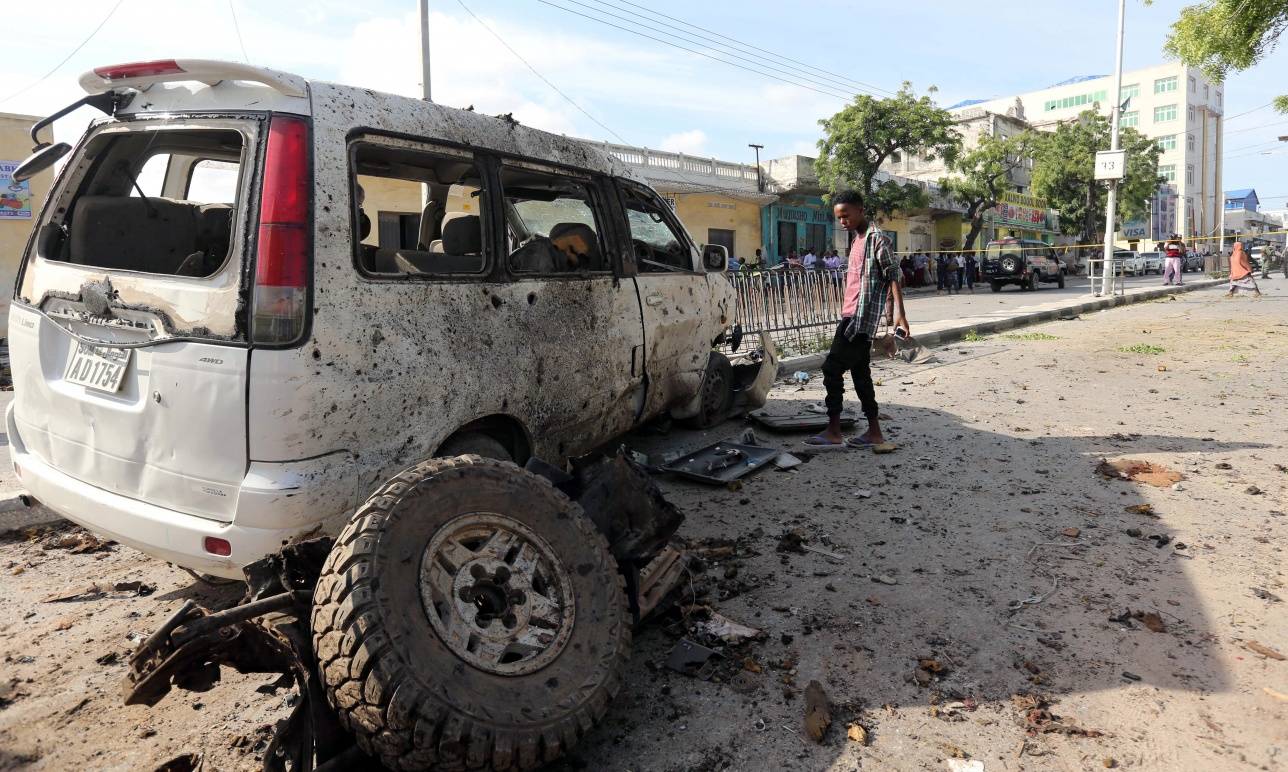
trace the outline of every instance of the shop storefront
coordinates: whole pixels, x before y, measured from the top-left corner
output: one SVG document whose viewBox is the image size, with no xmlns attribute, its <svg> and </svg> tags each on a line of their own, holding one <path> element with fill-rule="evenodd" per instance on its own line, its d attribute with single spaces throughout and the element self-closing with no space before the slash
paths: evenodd
<svg viewBox="0 0 1288 772">
<path fill-rule="evenodd" d="M 657 191 L 671 206 L 694 239 L 703 244 L 719 244 L 725 246 L 730 257 L 749 258 L 763 244 L 761 206 L 775 200 L 775 196 L 742 191 L 687 192 L 681 186 L 657 184 Z"/>
<path fill-rule="evenodd" d="M 817 255 L 834 247 L 835 220 L 832 211 L 819 196 L 788 196 L 761 209 L 762 232 L 770 265 L 779 264 L 791 250 L 802 252 L 811 248 Z"/>
</svg>

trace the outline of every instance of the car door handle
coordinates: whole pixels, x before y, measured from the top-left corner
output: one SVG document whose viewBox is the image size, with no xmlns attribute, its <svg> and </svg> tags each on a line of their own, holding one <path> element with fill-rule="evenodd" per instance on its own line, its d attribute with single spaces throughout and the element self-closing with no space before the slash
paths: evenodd
<svg viewBox="0 0 1288 772">
<path fill-rule="evenodd" d="M 663 296 L 660 294 L 648 294 L 645 299 L 647 305 L 653 307 L 659 306 L 663 304 L 664 300 Z"/>
</svg>

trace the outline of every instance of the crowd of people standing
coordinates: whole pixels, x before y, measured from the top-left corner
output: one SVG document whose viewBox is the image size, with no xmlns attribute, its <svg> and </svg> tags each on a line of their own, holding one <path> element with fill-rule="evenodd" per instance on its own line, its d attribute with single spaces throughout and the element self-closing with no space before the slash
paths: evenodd
<svg viewBox="0 0 1288 772">
<path fill-rule="evenodd" d="M 974 292 L 974 286 L 979 280 L 979 261 L 974 251 L 940 251 L 936 252 L 916 252 L 903 255 L 899 262 L 903 287 L 910 288 L 929 287 L 933 283 L 938 293 L 956 294 L 964 289 Z M 782 270 L 797 271 L 823 270 L 840 271 L 847 267 L 847 260 L 835 249 L 815 250 L 808 248 L 802 252 L 792 249 L 778 261 Z M 732 272 L 757 271 L 775 267 L 766 264 L 763 249 L 757 249 L 751 258 L 730 257 L 728 269 Z"/>
<path fill-rule="evenodd" d="M 973 292 L 975 283 L 979 280 L 979 263 L 974 251 L 940 251 L 933 253 L 917 252 L 904 255 L 900 262 L 903 279 L 903 286 L 911 288 L 926 287 L 933 281 L 937 292 L 955 294 L 965 288 Z"/>
</svg>

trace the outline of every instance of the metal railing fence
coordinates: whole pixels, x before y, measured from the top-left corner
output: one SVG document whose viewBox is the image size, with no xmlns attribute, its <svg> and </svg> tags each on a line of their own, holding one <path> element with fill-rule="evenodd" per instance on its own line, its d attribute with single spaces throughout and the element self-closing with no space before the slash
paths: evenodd
<svg viewBox="0 0 1288 772">
<path fill-rule="evenodd" d="M 744 271 L 728 274 L 737 294 L 736 322 L 742 325 L 745 334 L 751 336 L 767 331 L 784 355 L 803 354 L 826 349 L 832 338 L 835 326 L 840 321 L 844 295 L 845 269 L 812 269 L 808 270 L 786 270 Z"/>
</svg>

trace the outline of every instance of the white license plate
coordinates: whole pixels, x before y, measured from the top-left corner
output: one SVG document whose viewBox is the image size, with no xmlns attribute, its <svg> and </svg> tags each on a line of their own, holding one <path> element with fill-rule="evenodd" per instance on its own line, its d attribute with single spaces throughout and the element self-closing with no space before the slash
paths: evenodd
<svg viewBox="0 0 1288 772">
<path fill-rule="evenodd" d="M 63 376 L 65 381 L 98 390 L 114 393 L 120 390 L 133 350 L 89 345 L 78 341 L 73 342 L 68 364 Z"/>
</svg>

